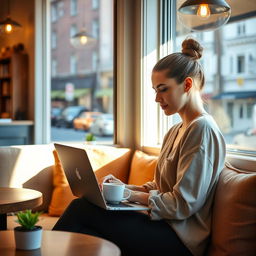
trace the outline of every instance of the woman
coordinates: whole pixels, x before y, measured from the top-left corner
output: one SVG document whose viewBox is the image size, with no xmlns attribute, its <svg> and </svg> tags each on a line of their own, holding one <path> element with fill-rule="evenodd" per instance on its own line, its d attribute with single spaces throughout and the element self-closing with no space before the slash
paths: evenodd
<svg viewBox="0 0 256 256">
<path fill-rule="evenodd" d="M 59 220 L 54 229 L 85 233 L 95 235 L 110 240 L 119 246 L 123 255 L 166 255 L 167 251 L 169 255 L 203 255 L 206 249 L 211 229 L 211 212 L 215 188 L 221 171 L 224 166 L 225 154 L 225 142 L 222 135 L 212 117 L 205 112 L 200 95 L 204 85 L 204 73 L 198 61 L 202 54 L 202 48 L 198 42 L 192 39 L 187 39 L 182 44 L 182 52 L 171 54 L 160 60 L 152 70 L 152 82 L 156 95 L 155 99 L 166 115 L 179 114 L 183 122 L 172 127 L 165 136 L 155 173 L 154 181 L 145 184 L 141 186 L 125 185 L 132 191 L 129 201 L 142 203 L 150 207 L 149 215 L 138 212 L 115 212 L 107 211 L 91 204 L 84 199 L 77 199 L 73 201 Z M 109 174 L 101 182 L 121 182 Z"/>
</svg>

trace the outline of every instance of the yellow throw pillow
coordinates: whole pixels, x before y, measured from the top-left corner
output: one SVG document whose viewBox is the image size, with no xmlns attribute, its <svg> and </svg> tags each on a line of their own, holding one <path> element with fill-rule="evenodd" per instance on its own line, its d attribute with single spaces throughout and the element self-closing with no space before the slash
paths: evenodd
<svg viewBox="0 0 256 256">
<path fill-rule="evenodd" d="M 60 216 L 69 204 L 75 197 L 73 195 L 67 180 L 56 150 L 53 151 L 53 152 L 55 163 L 53 171 L 53 183 L 54 187 L 52 195 L 51 202 L 48 209 L 49 215 L 54 216 Z"/>
<path fill-rule="evenodd" d="M 137 150 L 136 150 L 133 156 L 130 169 L 130 173 L 129 177 L 128 184 L 141 185 L 145 183 L 154 179 L 154 175 L 158 157 L 156 156 L 149 155 L 141 151 Z"/>
</svg>

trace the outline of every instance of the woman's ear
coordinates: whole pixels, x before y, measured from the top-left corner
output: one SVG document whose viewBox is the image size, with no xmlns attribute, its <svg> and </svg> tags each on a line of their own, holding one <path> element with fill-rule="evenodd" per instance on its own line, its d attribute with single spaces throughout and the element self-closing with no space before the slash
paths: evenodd
<svg viewBox="0 0 256 256">
<path fill-rule="evenodd" d="M 184 92 L 187 92 L 192 88 L 193 84 L 193 79 L 191 77 L 187 77 L 184 81 Z"/>
</svg>

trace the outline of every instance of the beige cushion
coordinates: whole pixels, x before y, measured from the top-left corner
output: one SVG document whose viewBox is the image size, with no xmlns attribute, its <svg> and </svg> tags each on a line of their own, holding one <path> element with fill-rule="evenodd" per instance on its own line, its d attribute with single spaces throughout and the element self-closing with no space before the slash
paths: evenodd
<svg viewBox="0 0 256 256">
<path fill-rule="evenodd" d="M 221 174 L 216 193 L 213 214 L 213 218 L 212 241 L 209 252 L 209 256 L 252 256 L 256 255 L 256 173 L 249 173 L 229 166 L 225 168 Z"/>
</svg>

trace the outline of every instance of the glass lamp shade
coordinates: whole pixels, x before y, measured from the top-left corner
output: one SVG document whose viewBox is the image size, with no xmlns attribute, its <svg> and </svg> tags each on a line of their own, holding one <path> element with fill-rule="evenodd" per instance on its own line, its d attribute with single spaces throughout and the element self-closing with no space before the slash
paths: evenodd
<svg viewBox="0 0 256 256">
<path fill-rule="evenodd" d="M 93 38 L 84 30 L 82 30 L 82 31 L 78 33 L 71 37 L 70 41 L 72 45 L 76 48 L 82 48 L 87 44 L 94 40 L 94 38 Z"/>
<path fill-rule="evenodd" d="M 229 5 L 223 0 L 188 0 L 183 3 L 178 9 L 178 18 L 181 23 L 186 27 L 193 31 L 202 31 L 215 30 L 227 23 L 231 15 L 231 9 Z"/>
<path fill-rule="evenodd" d="M 0 33 L 9 34 L 10 34 L 18 30 L 22 27 L 19 23 L 13 20 L 9 17 L 8 16 L 5 20 L 1 21 L 0 22 Z"/>
</svg>

